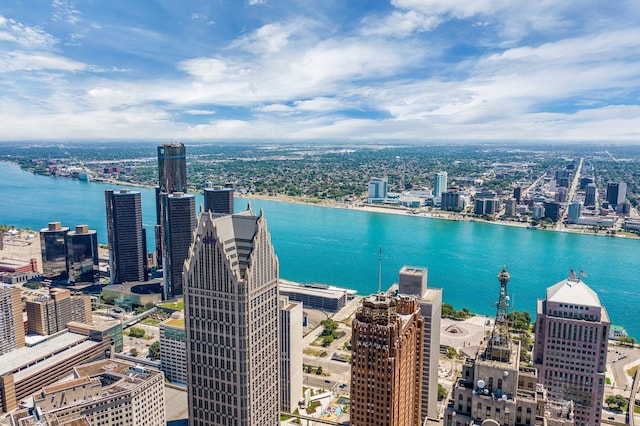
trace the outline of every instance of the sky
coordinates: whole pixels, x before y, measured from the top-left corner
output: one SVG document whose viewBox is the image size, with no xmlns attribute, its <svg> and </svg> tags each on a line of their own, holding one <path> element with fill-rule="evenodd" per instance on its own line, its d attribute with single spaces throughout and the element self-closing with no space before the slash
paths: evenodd
<svg viewBox="0 0 640 426">
<path fill-rule="evenodd" d="M 416 141 L 543 141 L 636 143 L 640 142 L 640 1 L 476 0 L 135 0 L 10 0 L 0 3 L 0 141 L 131 140 L 185 141 L 282 140 L 361 142 Z"/>
</svg>

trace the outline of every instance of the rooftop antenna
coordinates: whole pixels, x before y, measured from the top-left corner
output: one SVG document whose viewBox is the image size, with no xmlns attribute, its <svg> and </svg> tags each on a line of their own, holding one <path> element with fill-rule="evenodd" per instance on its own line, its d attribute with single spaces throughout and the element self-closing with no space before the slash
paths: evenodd
<svg viewBox="0 0 640 426">
<path fill-rule="evenodd" d="M 382 249 L 380 245 L 379 247 L 379 259 L 378 270 L 378 293 L 381 293 L 382 277 Z"/>
</svg>

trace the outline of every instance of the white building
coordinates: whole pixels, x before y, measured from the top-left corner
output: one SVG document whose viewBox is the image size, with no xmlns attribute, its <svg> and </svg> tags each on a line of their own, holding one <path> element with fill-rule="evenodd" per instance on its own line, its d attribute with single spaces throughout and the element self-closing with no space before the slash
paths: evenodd
<svg viewBox="0 0 640 426">
<path fill-rule="evenodd" d="M 302 397 L 303 379 L 303 304 L 300 302 L 290 302 L 286 296 L 279 296 L 280 330 L 281 364 L 280 362 L 281 399 L 280 403 L 282 411 L 292 412 L 297 408 L 298 404 Z"/>
<path fill-rule="evenodd" d="M 368 190 L 367 203 L 383 203 L 387 197 L 388 178 L 382 178 L 372 177 L 368 185 Z"/>
<path fill-rule="evenodd" d="M 171 382 L 183 384 L 187 383 L 186 339 L 184 319 L 171 318 L 164 321 L 159 325 L 160 335 L 160 358 L 162 369 L 165 375 Z"/>
</svg>

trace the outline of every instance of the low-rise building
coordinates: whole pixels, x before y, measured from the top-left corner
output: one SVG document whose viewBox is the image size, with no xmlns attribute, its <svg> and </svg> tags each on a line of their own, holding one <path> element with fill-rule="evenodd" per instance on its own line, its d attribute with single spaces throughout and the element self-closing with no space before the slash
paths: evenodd
<svg viewBox="0 0 640 426">
<path fill-rule="evenodd" d="M 187 371 L 186 344 L 185 323 L 184 319 L 175 318 L 171 318 L 164 321 L 159 325 L 160 333 L 160 358 L 162 370 L 167 378 L 172 382 L 183 384 L 187 385 Z"/>
</svg>

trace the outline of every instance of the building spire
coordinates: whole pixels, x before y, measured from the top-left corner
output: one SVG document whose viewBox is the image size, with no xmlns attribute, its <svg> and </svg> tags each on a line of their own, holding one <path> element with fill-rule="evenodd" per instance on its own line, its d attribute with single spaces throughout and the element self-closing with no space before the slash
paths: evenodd
<svg viewBox="0 0 640 426">
<path fill-rule="evenodd" d="M 487 346 L 486 358 L 503 362 L 510 362 L 512 349 L 511 340 L 509 333 L 508 320 L 509 297 L 507 295 L 507 286 L 510 276 L 505 267 L 504 267 L 497 277 L 500 282 L 500 292 L 498 300 L 496 304 L 497 310 L 494 326 L 490 339 Z"/>
<path fill-rule="evenodd" d="M 378 273 L 378 294 L 381 293 L 382 277 L 382 250 L 381 246 L 379 246 Z"/>
</svg>

